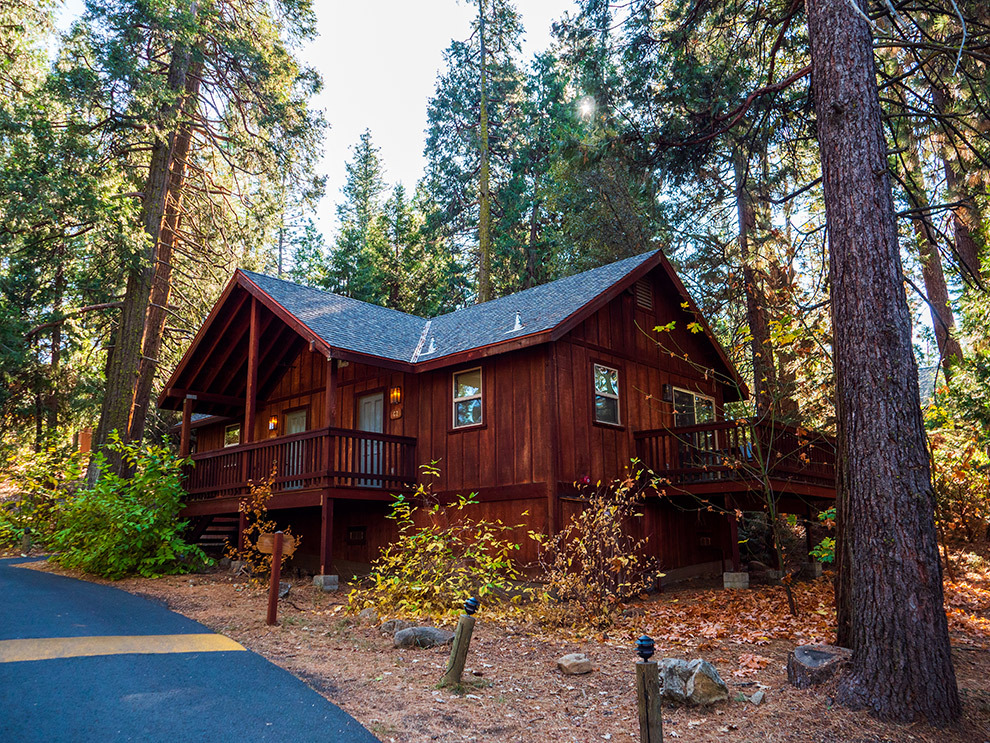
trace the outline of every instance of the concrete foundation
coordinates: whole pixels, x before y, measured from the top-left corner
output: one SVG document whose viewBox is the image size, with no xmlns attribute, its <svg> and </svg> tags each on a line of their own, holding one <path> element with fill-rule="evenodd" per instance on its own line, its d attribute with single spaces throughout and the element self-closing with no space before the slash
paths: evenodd
<svg viewBox="0 0 990 743">
<path fill-rule="evenodd" d="M 749 572 L 723 572 L 723 587 L 726 589 L 749 589 Z"/>
<path fill-rule="evenodd" d="M 809 578 L 817 578 L 822 576 L 823 572 L 823 565 L 819 562 L 809 562 L 804 565 L 802 571 L 802 576 Z"/>
<path fill-rule="evenodd" d="M 339 575 L 315 575 L 313 579 L 313 584 L 325 592 L 331 592 L 339 590 Z"/>
</svg>

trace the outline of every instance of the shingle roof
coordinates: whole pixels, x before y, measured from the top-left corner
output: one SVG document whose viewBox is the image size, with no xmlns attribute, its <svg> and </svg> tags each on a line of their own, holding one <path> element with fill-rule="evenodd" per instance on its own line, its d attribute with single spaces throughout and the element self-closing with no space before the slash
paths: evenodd
<svg viewBox="0 0 990 743">
<path fill-rule="evenodd" d="M 330 346 L 403 362 L 430 361 L 453 354 L 552 329 L 655 255 L 652 251 L 481 304 L 476 304 L 430 320 L 249 271 L 242 272 L 262 290 Z"/>
<path fill-rule="evenodd" d="M 315 334 L 331 346 L 383 358 L 408 362 L 422 337 L 425 320 L 412 315 L 250 271 L 243 271 L 257 286 L 309 328 Z"/>
</svg>

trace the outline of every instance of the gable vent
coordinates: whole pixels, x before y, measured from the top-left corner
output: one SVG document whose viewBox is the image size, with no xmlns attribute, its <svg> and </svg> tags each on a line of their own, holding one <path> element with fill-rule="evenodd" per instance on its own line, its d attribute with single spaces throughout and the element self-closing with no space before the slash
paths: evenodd
<svg viewBox="0 0 990 743">
<path fill-rule="evenodd" d="M 641 279 L 634 284 L 634 293 L 638 307 L 648 311 L 653 311 L 654 307 L 653 300 L 653 292 L 652 287 L 648 281 Z"/>
</svg>

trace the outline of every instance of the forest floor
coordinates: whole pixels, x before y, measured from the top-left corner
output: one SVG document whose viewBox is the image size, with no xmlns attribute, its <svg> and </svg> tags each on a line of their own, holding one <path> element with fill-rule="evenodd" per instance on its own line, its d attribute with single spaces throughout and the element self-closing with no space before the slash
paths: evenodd
<svg viewBox="0 0 990 743">
<path fill-rule="evenodd" d="M 664 707 L 664 739 L 698 743 L 768 741 L 864 743 L 868 742 L 985 743 L 990 738 L 990 546 L 954 550 L 952 577 L 945 582 L 955 666 L 965 720 L 955 729 L 935 730 L 923 725 L 889 725 L 833 704 L 833 687 L 797 690 L 787 684 L 785 665 L 788 652 L 797 644 L 831 641 L 832 591 L 828 577 L 795 585 L 800 617 L 789 616 L 782 587 L 759 586 L 743 591 L 725 591 L 705 581 L 677 587 L 637 604 L 643 615 L 623 619 L 609 634 L 580 638 L 526 624 L 492 620 L 479 612 L 462 694 L 436 689 L 450 649 L 398 650 L 378 628 L 347 615 L 345 592 L 321 593 L 304 580 L 294 580 L 290 595 L 280 603 L 279 626 L 265 626 L 266 591 L 221 570 L 188 576 L 119 580 L 112 585 L 166 603 L 170 608 L 232 638 L 293 673 L 356 718 L 384 742 L 409 743 L 424 741 L 518 741 L 546 743 L 638 740 L 633 642 L 643 632 L 657 642 L 657 657 L 704 658 L 716 664 L 734 699 L 708 708 Z M 566 676 L 556 669 L 556 658 L 570 652 L 585 652 L 593 661 L 596 670 L 584 676 Z M 742 700 L 759 690 L 767 695 L 760 706 Z M 44 562 L 32 567 L 85 578 Z"/>
</svg>

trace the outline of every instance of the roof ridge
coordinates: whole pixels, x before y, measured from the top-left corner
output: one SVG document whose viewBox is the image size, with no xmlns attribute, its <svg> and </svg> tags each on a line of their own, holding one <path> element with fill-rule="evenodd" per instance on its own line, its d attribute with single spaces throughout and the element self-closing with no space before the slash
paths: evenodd
<svg viewBox="0 0 990 743">
<path fill-rule="evenodd" d="M 266 279 L 276 281 L 296 287 L 316 292 L 328 296 L 373 307 L 377 309 L 396 314 L 422 322 L 428 320 L 426 318 L 389 307 L 358 299 L 301 283 L 296 282 L 243 268 L 237 268 L 241 271 L 246 274 L 262 277 Z"/>
</svg>

